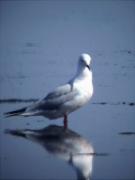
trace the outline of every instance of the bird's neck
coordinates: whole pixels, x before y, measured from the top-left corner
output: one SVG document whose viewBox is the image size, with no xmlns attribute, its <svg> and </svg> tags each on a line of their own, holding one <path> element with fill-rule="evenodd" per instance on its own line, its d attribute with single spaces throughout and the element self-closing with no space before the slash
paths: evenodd
<svg viewBox="0 0 135 180">
<path fill-rule="evenodd" d="M 86 67 L 79 67 L 77 70 L 76 76 L 77 78 L 81 78 L 81 79 L 86 77 L 90 77 L 91 75 L 91 71 Z"/>
<path fill-rule="evenodd" d="M 68 82 L 71 83 L 73 85 L 74 83 L 74 86 L 77 82 L 77 85 L 79 81 L 79 84 L 81 86 L 83 86 L 83 84 L 87 82 L 88 85 L 89 83 L 91 87 L 92 85 L 92 74 L 91 70 L 90 70 L 86 67 L 84 68 L 78 68 L 76 73 L 75 76 Z M 80 82 L 81 79 L 83 81 Z"/>
</svg>

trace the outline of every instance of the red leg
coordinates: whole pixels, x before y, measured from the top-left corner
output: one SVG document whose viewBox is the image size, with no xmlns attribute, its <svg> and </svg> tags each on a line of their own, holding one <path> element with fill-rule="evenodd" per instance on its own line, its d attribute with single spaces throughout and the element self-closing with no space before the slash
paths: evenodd
<svg viewBox="0 0 135 180">
<path fill-rule="evenodd" d="M 64 123 L 63 121 L 64 125 L 64 128 L 67 129 L 68 127 L 68 119 L 66 113 L 64 116 Z"/>
</svg>

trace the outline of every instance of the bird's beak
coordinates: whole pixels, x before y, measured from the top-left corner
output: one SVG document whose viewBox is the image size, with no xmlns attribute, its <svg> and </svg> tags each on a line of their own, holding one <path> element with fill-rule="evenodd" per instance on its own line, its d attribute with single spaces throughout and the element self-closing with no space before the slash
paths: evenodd
<svg viewBox="0 0 135 180">
<path fill-rule="evenodd" d="M 85 66 L 90 70 L 90 66 L 88 65 Z"/>
</svg>

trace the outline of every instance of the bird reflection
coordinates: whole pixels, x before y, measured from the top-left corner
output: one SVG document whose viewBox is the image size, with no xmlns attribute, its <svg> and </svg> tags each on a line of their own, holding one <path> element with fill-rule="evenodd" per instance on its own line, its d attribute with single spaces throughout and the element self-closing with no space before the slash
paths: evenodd
<svg viewBox="0 0 135 180">
<path fill-rule="evenodd" d="M 89 180 L 92 172 L 92 164 L 94 152 L 92 145 L 84 138 L 75 132 L 69 129 L 66 129 L 62 126 L 51 125 L 49 126 L 39 130 L 23 129 L 25 130 L 7 130 L 6 133 L 17 136 L 19 136 L 38 143 L 44 147 L 48 152 L 58 157 L 59 158 L 64 160 L 72 166 L 75 170 L 77 175 L 77 179 L 80 180 L 80 179 L 85 180 Z"/>
</svg>

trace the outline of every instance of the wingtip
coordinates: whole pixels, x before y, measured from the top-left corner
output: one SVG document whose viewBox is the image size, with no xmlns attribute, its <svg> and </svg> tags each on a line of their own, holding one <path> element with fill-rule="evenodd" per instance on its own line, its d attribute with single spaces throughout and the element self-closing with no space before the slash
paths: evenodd
<svg viewBox="0 0 135 180">
<path fill-rule="evenodd" d="M 19 115 L 23 114 L 25 112 L 26 108 L 22 108 L 14 111 L 6 112 L 5 111 L 4 115 L 6 118 Z"/>
</svg>

